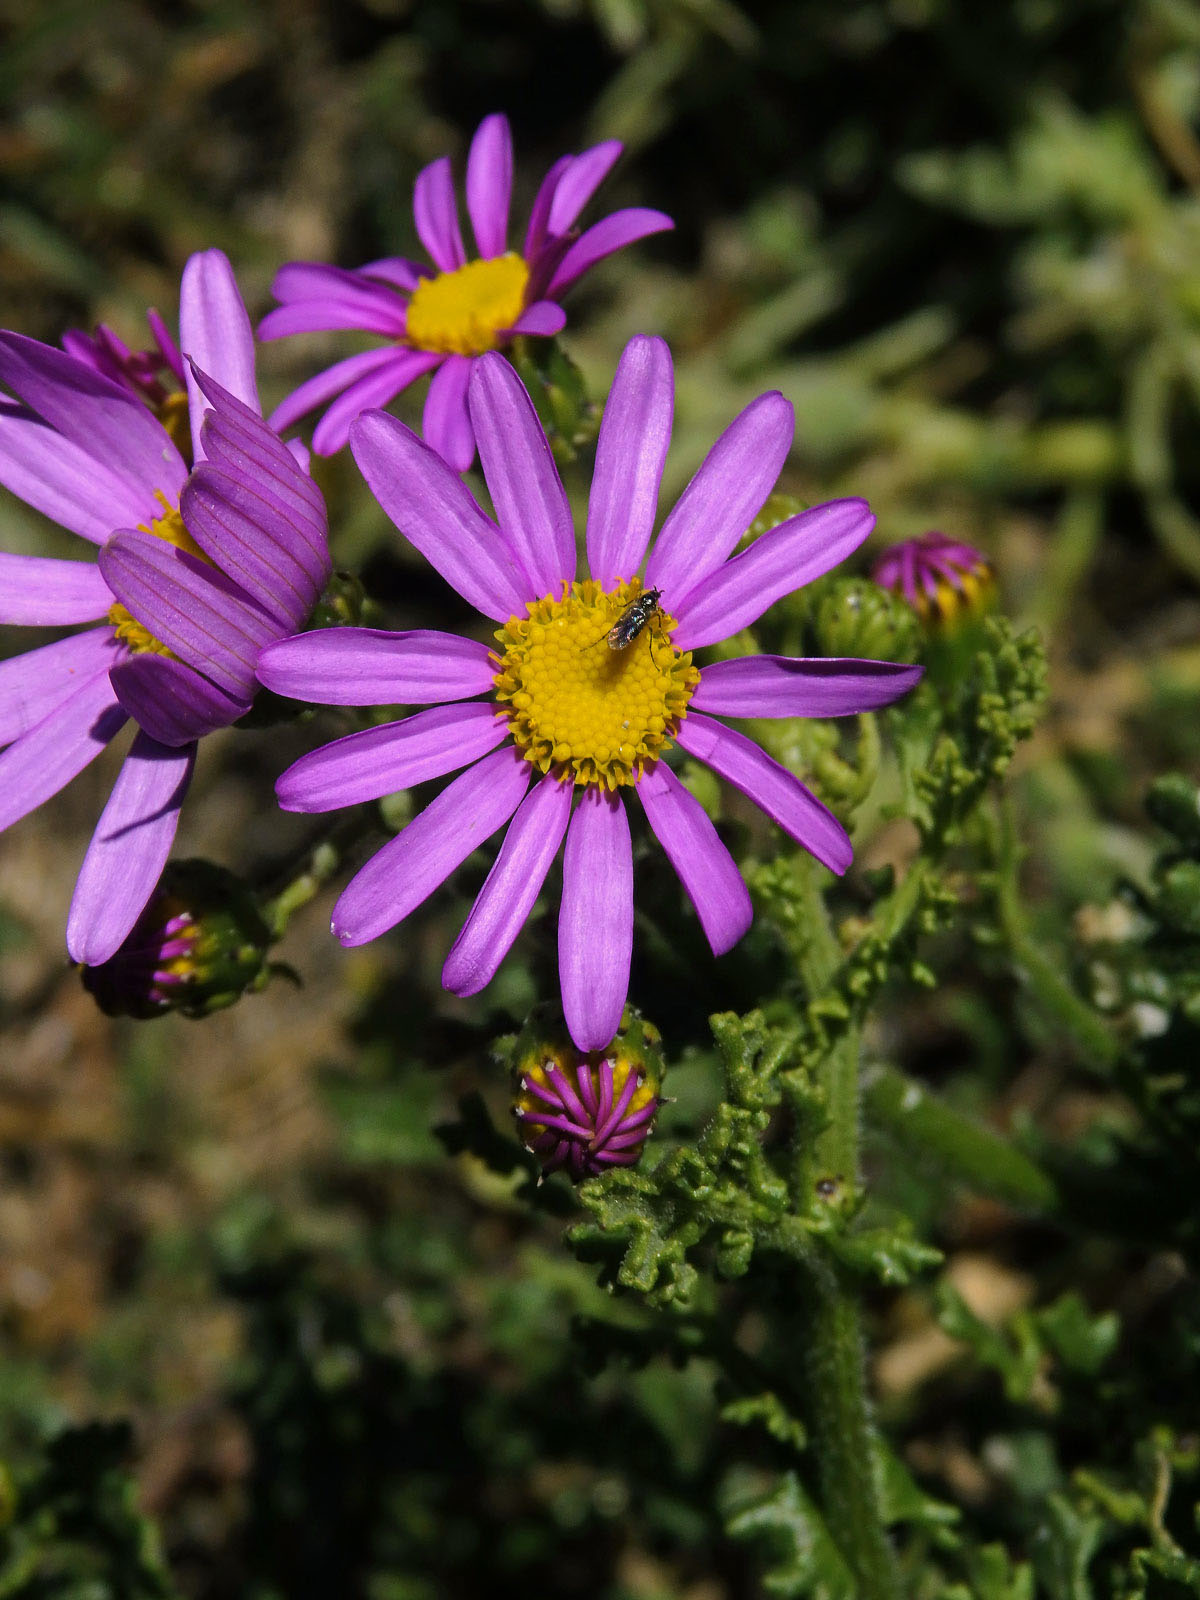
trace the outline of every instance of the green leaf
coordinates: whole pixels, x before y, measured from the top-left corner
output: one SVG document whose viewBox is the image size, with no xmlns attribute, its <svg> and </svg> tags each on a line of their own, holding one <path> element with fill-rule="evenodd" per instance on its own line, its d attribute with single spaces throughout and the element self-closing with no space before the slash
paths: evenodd
<svg viewBox="0 0 1200 1600">
<path fill-rule="evenodd" d="M 1051 1600 L 1097 1600 L 1088 1576 L 1088 1568 L 1104 1536 L 1104 1520 L 1095 1514 L 1077 1509 L 1065 1495 L 1055 1492 L 1047 1499 L 1045 1520 L 1035 1533 L 1032 1545 L 1036 1570 Z"/>
<path fill-rule="evenodd" d="M 941 1251 L 912 1237 L 912 1225 L 907 1218 L 900 1218 L 891 1228 L 877 1227 L 854 1232 L 831 1231 L 826 1240 L 829 1249 L 850 1271 L 877 1279 L 882 1283 L 895 1286 L 907 1285 L 915 1277 L 939 1265 L 944 1258 Z"/>
<path fill-rule="evenodd" d="M 764 1546 L 770 1564 L 762 1577 L 763 1592 L 784 1600 L 857 1600 L 856 1584 L 818 1512 L 796 1475 L 789 1472 L 769 1492 L 737 1500 L 726 1513 L 726 1529 L 733 1538 L 754 1541 Z"/>
<path fill-rule="evenodd" d="M 1084 1376 L 1094 1376 L 1115 1351 L 1120 1335 L 1120 1320 L 1116 1313 L 1109 1312 L 1093 1317 L 1077 1291 L 1068 1291 L 1051 1305 L 1034 1313 L 1034 1322 L 1052 1351 L 1065 1367 Z"/>
</svg>

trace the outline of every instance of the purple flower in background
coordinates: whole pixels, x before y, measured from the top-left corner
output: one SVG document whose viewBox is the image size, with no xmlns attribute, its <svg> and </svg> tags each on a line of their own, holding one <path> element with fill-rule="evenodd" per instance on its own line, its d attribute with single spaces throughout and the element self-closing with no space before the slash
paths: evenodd
<svg viewBox="0 0 1200 1600">
<path fill-rule="evenodd" d="M 675 226 L 670 218 L 655 209 L 631 208 L 613 213 L 580 234 L 575 222 L 623 150 L 619 141 L 606 141 L 577 156 L 563 156 L 552 166 L 536 196 L 520 254 L 507 248 L 514 153 L 508 120 L 498 113 L 485 118 L 473 137 L 467 164 L 466 199 L 478 256 L 468 259 L 462 238 L 449 158 L 433 161 L 415 180 L 413 205 L 416 229 L 432 266 L 391 256 L 352 272 L 319 263 L 290 263 L 279 270 L 272 288 L 282 307 L 268 314 L 258 329 L 263 340 L 319 330 L 353 329 L 386 337 L 386 347 L 350 357 L 301 385 L 271 416 L 280 432 L 314 409 L 333 400 L 314 432 L 313 446 L 322 456 L 338 452 L 347 442 L 350 425 L 363 410 L 386 405 L 419 377 L 433 373 L 422 419 L 424 439 L 460 473 L 474 461 L 475 444 L 467 395 L 473 359 L 504 345 L 513 335 L 554 335 L 565 325 L 561 297 L 595 263 L 638 239 Z"/>
<path fill-rule="evenodd" d="M 993 570 L 986 556 L 976 548 L 933 531 L 889 547 L 874 563 L 870 572 L 873 581 L 903 598 L 926 623 L 949 623 L 962 613 L 978 608 L 993 583 Z"/>
<path fill-rule="evenodd" d="M 146 388 L 101 370 L 112 349 L 102 340 L 88 362 L 15 333 L 0 334 L 0 407 L 0 482 L 34 508 L 100 549 L 89 563 L 0 553 L 0 623 L 37 626 L 101 624 L 0 663 L 0 786 L 0 830 L 62 789 L 133 718 L 139 727 L 86 854 L 71 903 L 66 940 L 73 959 L 90 965 L 111 957 L 135 924 L 166 862 L 192 771 L 197 739 L 245 714 L 257 689 L 254 667 L 263 644 L 295 632 L 307 619 L 330 573 L 323 501 L 292 453 L 262 419 L 255 385 L 253 334 L 228 261 L 215 249 L 190 258 L 181 282 L 180 321 L 193 467 L 155 414 Z"/>
<path fill-rule="evenodd" d="M 80 330 L 68 330 L 61 340 L 62 348 L 97 372 L 130 389 L 157 411 L 166 403 L 173 390 L 161 380 L 169 373 L 180 392 L 186 387 L 186 376 L 182 353 L 161 316 L 153 308 L 146 313 L 155 348 L 136 352 L 130 349 L 110 327 L 100 323 L 93 335 Z"/>
<path fill-rule="evenodd" d="M 359 871 L 334 906 L 333 930 L 346 946 L 373 940 L 413 911 L 484 841 L 508 824 L 497 860 L 446 962 L 442 983 L 457 994 L 473 994 L 488 984 L 518 933 L 563 845 L 559 954 L 564 1012 L 572 1037 L 582 1051 L 604 1048 L 616 1031 L 626 994 L 633 934 L 633 861 L 624 797 L 632 789 L 690 897 L 715 954 L 728 950 L 751 924 L 751 902 L 736 865 L 701 806 L 661 758 L 673 744 L 710 766 L 835 872 L 845 871 L 853 852 L 841 824 L 794 775 L 716 717 L 836 716 L 868 710 L 894 700 L 915 683 L 922 669 L 879 662 L 750 656 L 696 669 L 690 652 L 737 634 L 782 596 L 834 567 L 865 539 L 874 521 L 864 500 L 822 504 L 776 526 L 738 556 L 730 555 L 776 482 L 795 430 L 792 407 L 778 392 L 757 398 L 722 434 L 662 526 L 645 566 L 673 416 L 673 371 L 664 341 L 638 336 L 622 355 L 600 429 L 585 537 L 591 577 L 576 582 L 576 544 L 570 508 L 534 407 L 513 368 L 498 354 L 482 356 L 470 379 L 471 418 L 497 519 L 489 519 L 443 459 L 404 425 L 377 409 L 359 419 L 350 438 L 355 459 L 379 502 L 410 541 L 496 629 L 494 646 L 435 631 L 320 630 L 266 648 L 259 662 L 260 681 L 284 695 L 333 704 L 426 704 L 433 709 L 336 741 L 293 764 L 276 788 L 285 809 L 320 812 L 368 800 L 467 768 Z M 646 622 L 633 636 L 627 613 L 635 604 Z"/>
</svg>

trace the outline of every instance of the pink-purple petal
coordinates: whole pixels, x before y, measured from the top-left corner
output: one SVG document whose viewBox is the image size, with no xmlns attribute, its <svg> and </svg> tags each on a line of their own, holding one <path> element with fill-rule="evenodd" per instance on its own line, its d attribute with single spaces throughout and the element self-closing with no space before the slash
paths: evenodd
<svg viewBox="0 0 1200 1600">
<path fill-rule="evenodd" d="M 591 576 L 605 586 L 634 576 L 641 566 L 654 525 L 662 473 L 672 431 L 674 392 L 673 370 L 668 346 L 660 337 L 637 336 L 628 342 L 619 362 L 601 422 L 588 509 L 587 552 Z"/>
<path fill-rule="evenodd" d="M 570 155 L 564 155 L 556 160 L 539 186 L 531 211 L 522 253 L 535 275 L 539 256 L 547 239 L 549 219 L 557 186 L 561 178 L 570 168 L 575 158 Z"/>
<path fill-rule="evenodd" d="M 360 379 L 395 361 L 398 354 L 392 347 L 368 351 L 348 357 L 299 385 L 271 414 L 269 420 L 271 428 L 281 433 L 319 406 L 334 398 Z"/>
<path fill-rule="evenodd" d="M 208 405 L 189 364 L 193 364 L 256 413 L 261 413 L 255 371 L 255 350 L 253 330 L 229 260 L 222 250 L 213 248 L 193 254 L 184 265 L 180 290 L 180 347 L 184 358 L 194 462 L 203 461 L 202 425 Z"/>
<path fill-rule="evenodd" d="M 471 417 L 484 476 L 494 504 L 497 519 L 538 593 L 557 596 L 575 577 L 576 551 L 571 509 L 541 423 L 527 391 L 509 361 L 494 351 L 474 361 L 469 394 Z"/>
<path fill-rule="evenodd" d="M 402 533 L 464 598 L 484 615 L 500 622 L 525 611 L 526 602 L 538 595 L 498 527 L 482 512 L 469 491 L 439 454 L 400 422 L 381 411 L 370 411 L 356 420 L 351 433 L 351 451 L 374 496 Z"/>
<path fill-rule="evenodd" d="M 405 292 L 411 293 L 422 279 L 432 275 L 429 267 L 406 258 L 396 257 L 384 257 L 366 264 L 357 270 L 364 276 L 379 280 Z"/>
<path fill-rule="evenodd" d="M 87 681 L 0 754 L 0 830 L 5 829 L 50 798 L 95 759 L 123 726 L 127 716 L 117 705 L 108 677 L 100 673 Z"/>
<path fill-rule="evenodd" d="M 469 470 L 475 456 L 475 440 L 468 409 L 467 398 L 473 360 L 460 355 L 451 355 L 443 358 L 430 383 L 423 414 L 422 429 L 426 441 L 458 474 Z"/>
<path fill-rule="evenodd" d="M 844 873 L 854 856 L 848 836 L 839 821 L 792 773 L 768 756 L 755 742 L 699 712 L 690 712 L 679 728 L 677 744 L 745 795 L 767 815 L 835 873 Z"/>
<path fill-rule="evenodd" d="M 110 674 L 112 687 L 123 709 L 158 743 L 174 748 L 182 747 L 222 727 L 230 725 L 250 710 L 251 697 L 233 698 L 183 662 L 151 652 L 134 655 L 114 666 Z"/>
<path fill-rule="evenodd" d="M 371 280 L 367 275 L 368 269 L 354 271 L 316 262 L 291 262 L 278 269 L 271 291 L 282 305 L 298 304 L 303 302 L 330 301 L 356 308 L 368 316 L 398 319 L 388 323 L 398 331 L 403 331 L 406 303 L 390 288 Z"/>
<path fill-rule="evenodd" d="M 441 272 L 450 272 L 463 265 L 466 259 L 461 236 L 449 157 L 442 157 L 427 166 L 419 173 L 414 185 L 413 205 L 415 225 L 422 243 L 431 259 Z"/>
<path fill-rule="evenodd" d="M 868 536 L 875 522 L 865 500 L 853 498 L 824 503 L 804 512 L 772 529 L 739 555 L 732 558 L 689 592 L 684 603 L 676 608 L 681 623 L 672 640 L 678 649 L 690 651 L 726 638 L 754 622 L 774 601 L 810 582 L 846 559 Z"/>
<path fill-rule="evenodd" d="M 122 651 L 109 627 L 91 629 L 0 661 L 0 746 L 7 745 L 29 730 L 85 683 L 104 673 L 121 658 Z"/>
<path fill-rule="evenodd" d="M 147 321 L 164 362 L 182 387 L 185 380 L 185 369 L 182 354 L 176 341 L 162 316 L 153 307 L 147 310 Z"/>
<path fill-rule="evenodd" d="M 572 784 L 559 782 L 552 773 L 537 783 L 518 807 L 493 866 L 449 954 L 442 973 L 443 988 L 463 996 L 476 994 L 490 982 L 528 917 L 561 844 L 571 814 Z"/>
<path fill-rule="evenodd" d="M 344 294 L 337 298 L 329 297 L 291 302 L 267 313 L 258 324 L 258 338 L 265 342 L 302 333 L 338 330 L 352 330 L 378 334 L 393 339 L 402 337 L 405 325 L 405 307 L 390 291 L 380 285 L 377 289 L 365 287 L 363 293 L 354 297 Z"/>
<path fill-rule="evenodd" d="M 211 464 L 254 483 L 258 492 L 286 514 L 297 533 L 307 541 L 323 562 L 327 554 L 327 518 L 323 497 L 305 469 L 305 448 L 295 440 L 285 444 L 263 419 L 197 369 L 194 377 L 214 408 L 207 414 L 204 425 L 205 454 Z"/>
<path fill-rule="evenodd" d="M 267 613 L 250 607 L 237 585 L 209 565 L 160 540 L 140 532 L 127 530 L 117 533 L 100 554 L 101 569 L 114 594 L 152 635 L 185 663 L 204 674 L 234 700 L 251 698 L 255 686 L 254 665 L 261 647 L 279 632 Z"/>
<path fill-rule="evenodd" d="M 111 958 L 128 935 L 155 889 L 173 843 L 180 811 L 192 774 L 196 746 L 169 750 L 140 731 L 131 746 L 92 837 L 74 891 L 67 923 L 67 947 L 72 960 L 92 966 Z"/>
<path fill-rule="evenodd" d="M 452 634 L 430 630 L 395 632 L 355 627 L 340 627 L 313 631 L 267 646 L 258 659 L 258 680 L 275 692 L 298 700 L 324 704 L 363 706 L 447 703 L 488 693 L 497 670 L 496 655 L 484 644 Z"/>
<path fill-rule="evenodd" d="M 608 140 L 594 146 L 573 158 L 555 185 L 546 231 L 553 235 L 565 235 L 573 228 L 580 214 L 620 157 L 624 146 L 617 140 Z"/>
<path fill-rule="evenodd" d="M 63 527 L 97 544 L 102 544 L 114 528 L 138 521 L 152 504 L 156 515 L 160 508 L 144 492 L 131 492 L 130 486 L 78 444 L 64 436 L 21 404 L 0 397 L 0 482 L 21 500 Z"/>
<path fill-rule="evenodd" d="M 612 214 L 593 225 L 566 252 L 552 277 L 547 292 L 548 297 L 559 297 L 583 275 L 601 260 L 641 238 L 674 228 L 674 221 L 662 212 L 648 208 L 629 208 Z"/>
<path fill-rule="evenodd" d="M 104 474 L 117 477 L 129 492 L 129 511 L 145 522 L 162 513 L 154 491 L 174 502 L 186 476 L 186 465 L 160 423 L 139 398 L 69 355 L 16 333 L 0 333 L 0 384 L 10 388 L 27 407 L 103 466 Z"/>
<path fill-rule="evenodd" d="M 617 1032 L 627 994 L 633 939 L 633 862 L 628 820 L 622 799 L 594 788 L 586 788 L 575 810 L 566 837 L 559 930 L 559 965 L 564 1014 L 570 1034 L 578 1048 L 587 1051 L 605 1048 Z"/>
<path fill-rule="evenodd" d="M 281 476 L 263 473 L 248 477 L 219 465 L 223 443 L 193 475 L 180 501 L 185 523 L 198 543 L 227 574 L 242 579 L 249 595 L 262 604 L 266 585 L 286 582 L 291 596 L 286 610 L 304 621 L 332 574 L 325 507 L 318 490 L 315 504 L 306 497 L 313 488 L 290 446 L 282 447 L 275 458 Z M 211 426 L 204 437 L 214 439 Z"/>
<path fill-rule="evenodd" d="M 113 595 L 95 563 L 0 553 L 0 623 L 49 626 L 93 621 L 103 616 L 113 603 Z"/>
<path fill-rule="evenodd" d="M 517 322 L 507 332 L 511 334 L 544 337 L 551 337 L 560 332 L 566 323 L 566 311 L 554 301 L 540 300 L 526 307 Z"/>
<path fill-rule="evenodd" d="M 786 460 L 794 432 L 794 411 L 790 403 L 776 391 L 759 396 L 722 432 L 665 521 L 647 565 L 646 585 L 662 589 L 664 608 L 677 615 L 687 595 L 722 566 L 767 499 Z"/>
<path fill-rule="evenodd" d="M 283 632 L 292 633 L 306 621 L 332 570 L 328 558 L 320 559 L 306 539 L 297 535 L 273 504 L 260 496 L 254 484 L 229 475 L 207 464 L 195 469 L 184 489 L 180 507 L 186 528 L 201 549 L 228 576 L 232 578 L 282 625 Z"/>
<path fill-rule="evenodd" d="M 714 663 L 702 670 L 701 682 L 690 701 L 695 710 L 733 717 L 837 717 L 871 711 L 890 704 L 913 688 L 923 675 L 923 667 L 880 661 L 845 658 L 793 658 L 759 655 Z"/>
<path fill-rule="evenodd" d="M 466 182 L 467 206 L 480 258 L 488 259 L 503 254 L 506 248 L 513 170 L 512 138 L 507 118 L 501 114 L 492 114 L 482 120 L 472 140 L 467 163 Z"/>
<path fill-rule="evenodd" d="M 466 858 L 511 818 L 528 789 L 532 769 L 507 746 L 488 755 L 448 785 L 396 838 L 386 843 L 349 883 L 334 907 L 331 929 L 344 945 L 356 946 L 374 939 L 405 918 L 451 875 Z"/>
<path fill-rule="evenodd" d="M 636 788 L 650 824 L 692 902 L 714 955 L 722 955 L 741 939 L 751 924 L 753 913 L 749 892 L 733 859 L 698 800 L 661 761 L 644 773 Z"/>
<path fill-rule="evenodd" d="M 283 773 L 275 785 L 279 806 L 288 811 L 324 812 L 375 799 L 452 773 L 494 750 L 507 736 L 507 726 L 491 702 L 469 702 L 464 704 L 440 705 L 399 721 L 353 733 L 304 755 Z"/>
<path fill-rule="evenodd" d="M 446 358 L 439 353 L 392 348 L 384 353 L 388 359 L 375 370 L 359 378 L 331 405 L 314 430 L 313 443 L 317 453 L 326 456 L 335 454 L 347 445 L 351 425 L 363 411 L 386 405 L 418 378 L 436 369 Z"/>
</svg>

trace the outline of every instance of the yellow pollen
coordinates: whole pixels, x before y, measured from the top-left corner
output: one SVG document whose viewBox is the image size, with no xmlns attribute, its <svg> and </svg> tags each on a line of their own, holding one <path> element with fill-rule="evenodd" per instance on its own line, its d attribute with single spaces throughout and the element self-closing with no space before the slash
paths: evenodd
<svg viewBox="0 0 1200 1600">
<path fill-rule="evenodd" d="M 189 467 L 192 463 L 192 446 L 187 395 L 180 390 L 168 395 L 155 409 L 156 417 Z"/>
<path fill-rule="evenodd" d="M 171 657 L 174 653 L 153 635 L 118 601 L 108 610 L 107 619 L 114 628 L 117 638 L 134 654 L 149 652 Z M 150 534 L 209 564 L 209 560 L 187 531 L 178 508 L 172 507 L 161 491 L 155 491 L 155 497 L 163 507 L 163 515 L 153 520 L 150 526 L 139 525 L 139 530 Z"/>
<path fill-rule="evenodd" d="M 609 630 L 642 589 L 641 580 L 635 579 L 608 592 L 591 579 L 575 584 L 558 600 L 544 598 L 528 604 L 526 617 L 512 617 L 495 635 L 501 647 L 501 661 L 494 680 L 497 698 L 505 709 L 514 740 L 523 757 L 545 773 L 555 770 L 561 780 L 613 790 L 636 782 L 643 770 L 669 749 L 700 677 L 689 653 L 677 651 L 668 638 L 677 621 L 659 610 L 627 646 L 616 651 L 608 643 Z"/>
<path fill-rule="evenodd" d="M 496 348 L 502 334 L 512 328 L 523 312 L 530 269 L 520 256 L 510 253 L 493 259 L 472 261 L 453 271 L 420 281 L 409 299 L 406 320 L 407 344 L 431 352 L 475 356 Z"/>
</svg>

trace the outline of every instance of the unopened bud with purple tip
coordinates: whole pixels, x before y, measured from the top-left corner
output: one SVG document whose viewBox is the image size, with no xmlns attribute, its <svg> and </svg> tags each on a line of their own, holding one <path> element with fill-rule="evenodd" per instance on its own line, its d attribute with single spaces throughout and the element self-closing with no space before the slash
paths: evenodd
<svg viewBox="0 0 1200 1600">
<path fill-rule="evenodd" d="M 273 938 L 248 887 L 233 874 L 205 860 L 170 862 L 153 897 L 118 951 L 104 963 L 82 967 L 82 982 L 106 1014 L 146 1020 L 173 1010 L 197 1018 L 232 1004 L 247 991 L 261 989 L 270 974 L 266 956 Z"/>
<path fill-rule="evenodd" d="M 565 1171 L 576 1183 L 612 1169 L 637 1165 L 662 1102 L 659 1092 L 662 1068 L 659 1032 L 628 1007 L 621 1030 L 604 1051 L 580 1052 L 563 1032 L 549 1032 L 535 1015 L 519 1039 L 513 1056 L 517 1083 L 514 1110 L 525 1146 L 538 1158 L 544 1172 Z"/>
</svg>

